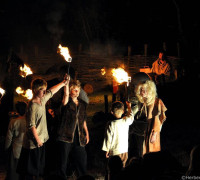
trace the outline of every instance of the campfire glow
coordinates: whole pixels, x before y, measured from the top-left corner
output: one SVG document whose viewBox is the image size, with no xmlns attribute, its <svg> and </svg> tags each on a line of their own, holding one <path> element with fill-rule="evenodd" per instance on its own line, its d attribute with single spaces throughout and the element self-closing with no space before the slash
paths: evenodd
<svg viewBox="0 0 200 180">
<path fill-rule="evenodd" d="M 111 71 L 113 76 L 118 83 L 120 84 L 124 82 L 127 82 L 127 86 L 129 84 L 131 77 L 128 76 L 128 74 L 124 69 L 120 68 L 114 69 L 116 68 L 112 69 L 112 71 Z"/>
<path fill-rule="evenodd" d="M 72 57 L 70 56 L 68 47 L 62 47 L 62 46 L 60 43 L 58 48 L 60 49 L 59 53 L 64 57 L 67 62 L 71 62 L 72 61 Z"/>
<path fill-rule="evenodd" d="M 27 90 L 23 90 L 21 87 L 17 87 L 16 90 L 17 94 L 21 95 L 26 98 L 28 99 L 32 99 L 33 95 L 32 90 L 28 89 Z"/>
<path fill-rule="evenodd" d="M 33 73 L 29 66 L 25 64 L 24 63 L 24 67 L 20 66 L 20 72 L 21 70 L 20 75 L 23 77 L 25 77 L 31 74 L 33 74 Z"/>
</svg>

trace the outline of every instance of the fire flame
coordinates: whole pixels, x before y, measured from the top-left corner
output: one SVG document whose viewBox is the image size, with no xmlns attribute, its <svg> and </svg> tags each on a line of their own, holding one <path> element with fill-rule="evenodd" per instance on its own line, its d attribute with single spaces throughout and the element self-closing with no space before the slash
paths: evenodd
<svg viewBox="0 0 200 180">
<path fill-rule="evenodd" d="M 0 89 L 0 94 L 3 96 L 5 94 L 5 90 L 1 88 Z"/>
<path fill-rule="evenodd" d="M 60 43 L 58 48 L 60 49 L 59 53 L 64 57 L 67 62 L 71 62 L 72 61 L 72 57 L 70 56 L 68 47 L 62 47 L 62 46 Z"/>
<path fill-rule="evenodd" d="M 30 100 L 31 98 L 32 100 L 33 94 L 31 89 L 24 90 L 20 87 L 17 87 L 16 90 L 17 94 L 19 94 L 26 98 Z"/>
<path fill-rule="evenodd" d="M 33 73 L 29 66 L 25 64 L 24 63 L 24 67 L 20 66 L 20 72 L 21 70 L 20 75 L 23 77 L 25 77 L 31 74 L 33 74 Z"/>
<path fill-rule="evenodd" d="M 106 74 L 106 72 L 105 68 L 102 68 L 101 70 L 101 74 L 104 75 Z"/>
<path fill-rule="evenodd" d="M 127 82 L 127 86 L 129 84 L 131 77 L 128 76 L 128 74 L 124 69 L 120 68 L 114 69 L 116 68 L 112 69 L 112 71 L 111 71 L 113 76 L 118 83 L 120 84 L 124 82 Z"/>
</svg>

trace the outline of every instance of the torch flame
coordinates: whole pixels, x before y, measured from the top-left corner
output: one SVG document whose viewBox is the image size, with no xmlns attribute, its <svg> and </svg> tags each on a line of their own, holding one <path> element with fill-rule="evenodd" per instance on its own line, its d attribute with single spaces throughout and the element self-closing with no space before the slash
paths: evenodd
<svg viewBox="0 0 200 180">
<path fill-rule="evenodd" d="M 130 76 L 129 78 L 128 74 L 124 69 L 120 68 L 114 69 L 116 68 L 112 69 L 112 71 L 111 71 L 113 76 L 118 83 L 120 84 L 124 82 L 127 82 L 127 86 L 130 80 Z"/>
<path fill-rule="evenodd" d="M 101 74 L 104 75 L 106 74 L 106 69 L 104 68 L 101 69 Z"/>
<path fill-rule="evenodd" d="M 59 53 L 64 57 L 67 62 L 71 62 L 72 61 L 72 57 L 70 56 L 68 47 L 62 47 L 62 46 L 60 43 L 58 48 L 60 49 Z"/>
<path fill-rule="evenodd" d="M 30 100 L 31 98 L 32 100 L 33 95 L 32 90 L 28 89 L 27 90 L 23 90 L 21 87 L 17 87 L 16 90 L 17 94 L 19 94 L 26 98 Z"/>
<path fill-rule="evenodd" d="M 33 73 L 29 66 L 25 64 L 24 63 L 24 67 L 20 66 L 20 71 L 21 71 L 20 75 L 23 77 L 25 77 L 31 74 L 33 74 Z"/>
<path fill-rule="evenodd" d="M 25 92 L 24 98 L 25 97 L 30 100 L 31 98 L 32 100 L 33 94 L 31 89 L 27 89 Z"/>
<path fill-rule="evenodd" d="M 24 93 L 24 89 L 23 91 L 21 87 L 17 87 L 16 90 L 17 94 L 23 94 Z"/>
<path fill-rule="evenodd" d="M 0 89 L 0 94 L 3 96 L 5 94 L 5 90 L 1 88 Z"/>
</svg>

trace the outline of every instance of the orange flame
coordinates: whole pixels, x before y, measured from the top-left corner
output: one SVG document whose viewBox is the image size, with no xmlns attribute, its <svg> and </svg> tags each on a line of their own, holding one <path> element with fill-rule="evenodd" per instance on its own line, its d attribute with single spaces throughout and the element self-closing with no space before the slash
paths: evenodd
<svg viewBox="0 0 200 180">
<path fill-rule="evenodd" d="M 21 70 L 20 75 L 23 77 L 25 77 L 31 74 L 33 74 L 33 73 L 31 69 L 28 65 L 24 64 L 24 67 L 20 66 L 20 72 Z"/>
<path fill-rule="evenodd" d="M 127 86 L 129 84 L 131 77 L 128 76 L 128 74 L 124 69 L 120 68 L 114 69 L 116 68 L 112 69 L 112 71 L 111 71 L 113 76 L 118 83 L 120 84 L 124 82 L 127 82 Z"/>
<path fill-rule="evenodd" d="M 21 87 L 17 87 L 16 90 L 17 94 L 21 95 L 26 98 L 30 100 L 31 98 L 32 100 L 33 95 L 32 90 L 28 89 L 27 90 L 23 90 Z"/>
<path fill-rule="evenodd" d="M 0 94 L 3 96 L 5 94 L 5 90 L 1 88 L 0 89 Z"/>
<path fill-rule="evenodd" d="M 58 48 L 61 50 L 59 52 L 64 58 L 67 62 L 71 62 L 72 61 L 72 57 L 70 56 L 68 47 L 62 47 L 62 46 L 60 43 Z"/>
<path fill-rule="evenodd" d="M 106 69 L 104 68 L 101 69 L 101 74 L 104 75 L 106 74 Z"/>
</svg>

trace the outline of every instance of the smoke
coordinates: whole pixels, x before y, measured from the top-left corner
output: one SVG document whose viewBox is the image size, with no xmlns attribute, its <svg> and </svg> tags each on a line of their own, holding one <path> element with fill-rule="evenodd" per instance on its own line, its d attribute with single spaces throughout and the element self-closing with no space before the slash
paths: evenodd
<svg viewBox="0 0 200 180">
<path fill-rule="evenodd" d="M 50 32 L 53 39 L 56 43 L 60 42 L 63 34 L 64 33 L 64 29 L 61 24 L 66 7 L 66 5 L 64 3 L 60 2 L 54 2 L 56 3 L 52 4 L 52 10 L 50 7 L 50 12 L 48 13 L 46 18 L 47 22 L 47 30 Z"/>
</svg>

